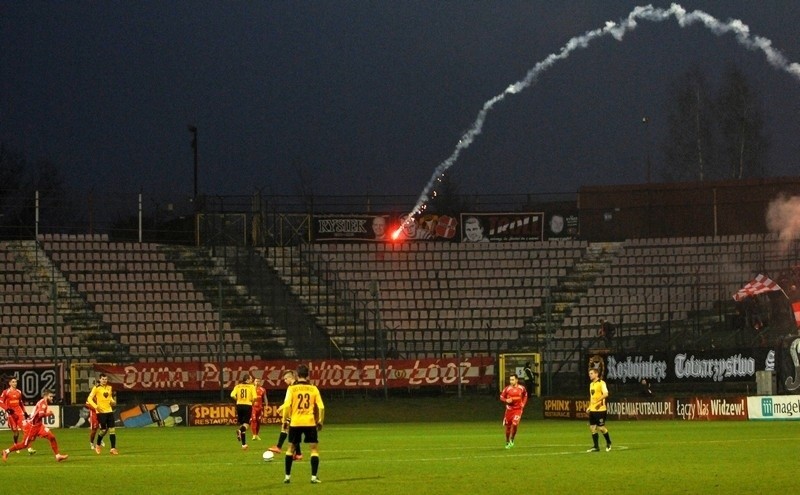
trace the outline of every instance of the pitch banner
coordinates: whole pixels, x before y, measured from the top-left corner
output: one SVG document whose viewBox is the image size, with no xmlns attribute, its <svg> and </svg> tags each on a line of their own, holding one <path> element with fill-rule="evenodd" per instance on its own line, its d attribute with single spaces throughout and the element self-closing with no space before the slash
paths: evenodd
<svg viewBox="0 0 800 495">
<path fill-rule="evenodd" d="M 285 370 L 295 370 L 300 363 L 296 361 L 229 361 L 220 369 L 219 363 L 207 361 L 182 363 L 167 362 L 159 363 L 134 363 L 122 365 L 95 365 L 95 371 L 107 374 L 110 382 L 127 391 L 210 391 L 233 388 L 243 374 L 248 373 L 262 380 L 267 389 L 283 387 L 282 375 Z M 490 357 L 470 357 L 459 362 L 453 359 L 386 360 L 386 387 L 396 388 L 457 385 L 460 379 L 462 385 L 492 385 L 494 381 L 494 360 Z M 344 389 L 383 388 L 384 382 L 380 360 L 325 360 L 304 362 L 309 366 L 311 382 L 324 389 Z"/>
</svg>

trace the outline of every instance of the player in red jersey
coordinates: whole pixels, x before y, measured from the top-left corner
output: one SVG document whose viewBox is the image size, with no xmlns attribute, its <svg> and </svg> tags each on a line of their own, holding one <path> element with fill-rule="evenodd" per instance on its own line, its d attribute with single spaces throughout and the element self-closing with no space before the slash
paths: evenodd
<svg viewBox="0 0 800 495">
<path fill-rule="evenodd" d="M 253 382 L 256 390 L 256 398 L 253 403 L 252 408 L 250 423 L 252 434 L 252 440 L 261 440 L 259 434 L 263 413 L 267 406 L 267 400 L 266 389 L 261 384 L 261 379 L 255 378 Z"/>
<path fill-rule="evenodd" d="M 30 419 L 25 421 L 24 430 L 24 437 L 22 442 L 16 442 L 10 447 L 2 451 L 2 458 L 5 463 L 10 452 L 21 450 L 30 446 L 36 438 L 45 438 L 49 440 L 51 448 L 55 456 L 56 461 L 60 462 L 67 459 L 70 456 L 60 454 L 55 436 L 43 422 L 44 418 L 55 415 L 48 406 L 52 401 L 54 393 L 50 390 L 43 390 L 42 397 L 35 406 L 33 414 Z"/>
<path fill-rule="evenodd" d="M 505 429 L 506 449 L 514 448 L 514 441 L 522 415 L 523 411 L 528 399 L 528 395 L 525 387 L 518 383 L 518 377 L 512 374 L 509 378 L 509 385 L 504 388 L 500 395 L 500 400 L 506 405 L 506 409 L 503 422 Z"/>
<path fill-rule="evenodd" d="M 90 432 L 89 436 L 90 442 L 90 449 L 95 451 L 95 446 L 94 444 L 96 436 L 100 426 L 97 415 L 96 409 L 92 405 L 87 402 L 84 407 L 88 410 L 89 414 L 88 420 L 89 424 Z M 101 446 L 104 446 L 104 443 L 101 443 Z"/>
<path fill-rule="evenodd" d="M 5 411 L 7 419 L 7 424 L 13 435 L 13 442 L 17 443 L 23 430 L 23 422 L 30 417 L 25 410 L 22 393 L 17 387 L 18 380 L 14 377 L 10 377 L 7 388 L 0 395 L 0 408 Z M 28 452 L 31 454 L 37 452 L 29 447 Z"/>
</svg>

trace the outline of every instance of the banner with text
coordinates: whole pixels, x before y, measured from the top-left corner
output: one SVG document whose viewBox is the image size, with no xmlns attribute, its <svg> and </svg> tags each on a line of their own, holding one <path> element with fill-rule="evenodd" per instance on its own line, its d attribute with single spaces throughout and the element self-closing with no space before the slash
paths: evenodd
<svg viewBox="0 0 800 495">
<path fill-rule="evenodd" d="M 49 408 L 52 413 L 53 411 L 53 416 L 43 418 L 43 423 L 50 428 L 60 428 L 62 425 L 61 420 L 62 422 L 61 408 L 60 406 L 50 405 Z M 6 410 L 0 409 L 0 430 L 7 430 L 8 428 Z M 25 406 L 25 410 L 29 415 L 33 413 L 35 406 L 31 405 Z"/>
<path fill-rule="evenodd" d="M 774 368 L 774 350 L 760 348 L 758 349 L 738 349 L 725 351 L 713 350 L 702 351 L 638 353 L 619 354 L 615 353 L 604 356 L 590 356 L 590 362 L 595 363 L 598 358 L 604 360 L 605 380 L 609 383 L 636 383 L 645 378 L 652 383 L 729 382 L 756 381 L 756 371 Z"/>
<path fill-rule="evenodd" d="M 34 403 L 40 399 L 43 390 L 48 389 L 54 392 L 57 399 L 64 400 L 64 376 L 62 364 L 29 364 L 6 364 L 0 365 L 0 386 L 6 387 L 9 379 L 13 377 L 18 379 L 17 387 L 21 391 L 24 401 Z"/>
<path fill-rule="evenodd" d="M 631 399 L 609 400 L 607 404 L 608 417 L 620 420 L 670 420 L 674 419 L 691 420 L 748 420 L 748 406 L 746 397 L 699 397 L 679 398 L 668 397 L 661 399 L 649 399 L 641 400 Z M 588 404 L 587 400 L 571 398 L 550 398 L 543 401 L 543 411 L 545 419 L 586 419 L 587 415 L 585 411 Z"/>
<path fill-rule="evenodd" d="M 800 395 L 789 395 L 785 396 L 756 396 L 747 398 L 748 406 L 748 418 L 754 420 L 800 420 Z"/>
<path fill-rule="evenodd" d="M 220 369 L 219 363 L 198 361 L 183 363 L 166 362 L 160 363 L 133 363 L 122 365 L 95 365 L 95 371 L 106 373 L 118 391 L 210 391 L 233 388 L 243 374 L 248 373 L 261 380 L 267 389 L 283 387 L 282 374 L 285 370 L 294 370 L 299 363 L 295 361 L 229 361 Z M 454 359 L 387 360 L 385 381 L 388 388 L 397 388 L 458 385 L 459 381 L 466 386 L 494 384 L 494 359 L 486 356 L 465 358 L 460 362 Z M 325 389 L 380 389 L 385 385 L 380 360 L 324 360 L 306 362 L 310 370 L 310 379 L 315 385 Z"/>
</svg>

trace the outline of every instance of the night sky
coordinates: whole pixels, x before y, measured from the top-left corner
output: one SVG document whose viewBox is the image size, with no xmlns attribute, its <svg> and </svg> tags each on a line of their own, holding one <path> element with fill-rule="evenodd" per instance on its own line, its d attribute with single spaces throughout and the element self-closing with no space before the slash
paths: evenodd
<svg viewBox="0 0 800 495">
<path fill-rule="evenodd" d="M 61 166 L 71 186 L 116 191 L 143 191 L 175 200 L 193 194 L 193 173 L 190 125 L 198 127 L 199 193 L 230 195 L 296 193 L 301 170 L 306 170 L 314 194 L 418 195 L 436 167 L 449 156 L 486 101 L 499 94 L 571 38 L 625 17 L 639 3 L 627 1 L 269 1 L 247 2 L 172 1 L 49 2 L 0 0 L 0 141 L 34 159 L 46 158 Z M 531 87 L 500 102 L 488 113 L 483 131 L 449 171 L 463 193 L 492 194 L 574 192 L 582 185 L 644 183 L 646 155 L 653 153 L 653 181 L 660 179 L 670 88 L 688 69 L 699 66 L 712 82 L 733 62 L 743 70 L 759 95 L 771 144 L 768 167 L 771 176 L 797 175 L 800 146 L 800 80 L 770 66 L 761 53 L 743 48 L 731 35 L 717 36 L 699 25 L 682 28 L 672 19 L 660 23 L 642 22 L 620 42 L 607 36 L 550 67 Z M 702 9 L 720 20 L 741 19 L 755 35 L 770 39 L 791 63 L 800 61 L 800 9 L 795 1 L 754 1 L 680 2 L 688 10 Z"/>
</svg>

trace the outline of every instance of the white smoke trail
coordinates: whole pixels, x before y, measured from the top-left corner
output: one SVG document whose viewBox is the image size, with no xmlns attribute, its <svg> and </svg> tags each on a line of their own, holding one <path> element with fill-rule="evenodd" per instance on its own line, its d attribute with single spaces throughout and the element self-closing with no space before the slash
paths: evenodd
<svg viewBox="0 0 800 495">
<path fill-rule="evenodd" d="M 469 147 L 482 130 L 487 113 L 509 95 L 518 93 L 534 84 L 540 75 L 556 63 L 569 57 L 572 52 L 580 48 L 587 48 L 592 41 L 609 35 L 621 42 L 625 34 L 635 29 L 639 20 L 662 22 L 674 16 L 680 27 L 685 27 L 699 22 L 717 36 L 733 33 L 738 43 L 751 50 L 763 52 L 768 63 L 777 69 L 782 70 L 800 80 L 800 63 L 790 63 L 780 51 L 772 47 L 772 41 L 766 38 L 751 35 L 748 25 L 737 19 L 722 22 L 709 14 L 698 10 L 688 12 L 679 4 L 672 4 L 669 9 L 654 8 L 650 5 L 637 7 L 618 23 L 608 21 L 603 28 L 596 29 L 571 39 L 557 52 L 549 55 L 529 70 L 523 79 L 510 85 L 505 91 L 485 102 L 471 128 L 462 135 L 451 155 L 435 168 L 434 172 L 408 217 L 410 219 L 425 209 L 430 198 L 429 195 L 435 186 L 436 182 L 440 182 L 444 174 L 457 160 L 462 151 Z"/>
<path fill-rule="evenodd" d="M 789 197 L 782 194 L 769 203 L 766 214 L 766 220 L 767 226 L 770 231 L 778 234 L 780 242 L 781 252 L 786 253 L 792 241 L 800 237 L 800 197 L 795 196 Z"/>
</svg>

